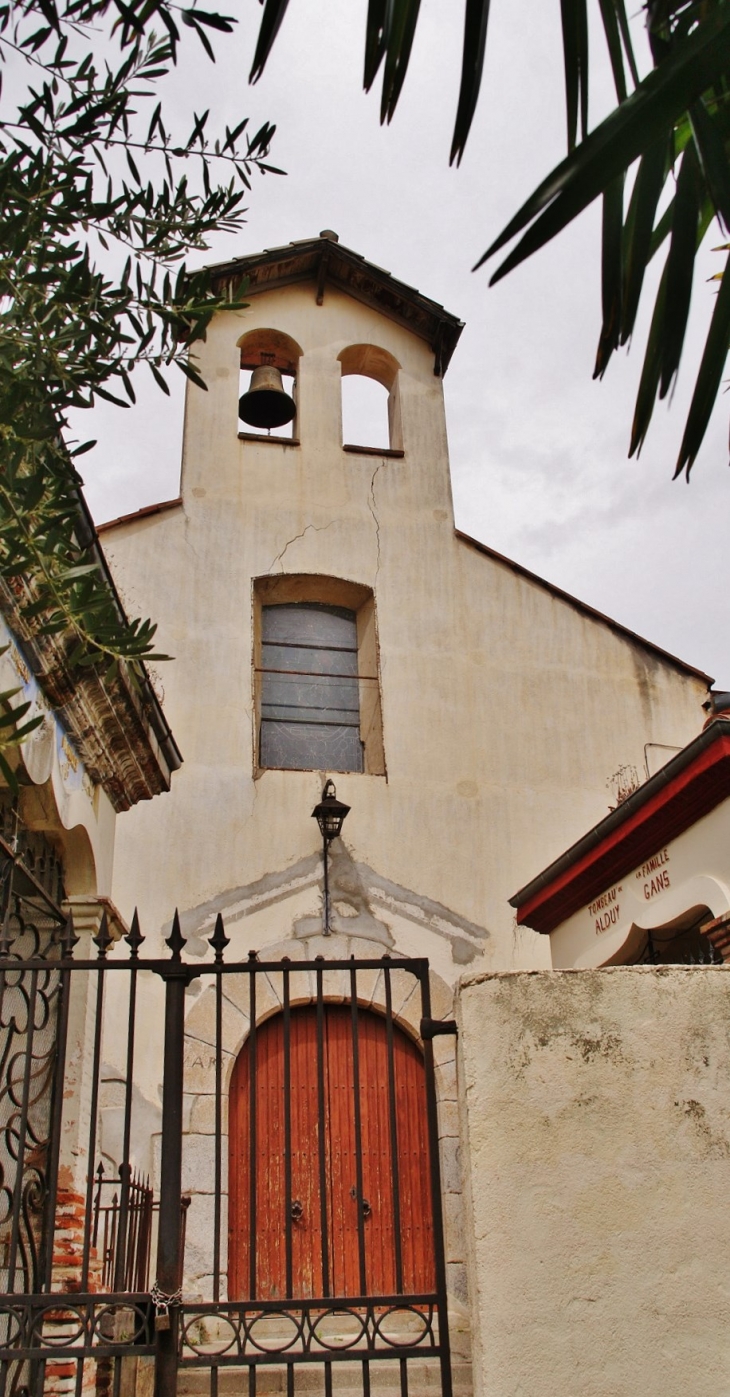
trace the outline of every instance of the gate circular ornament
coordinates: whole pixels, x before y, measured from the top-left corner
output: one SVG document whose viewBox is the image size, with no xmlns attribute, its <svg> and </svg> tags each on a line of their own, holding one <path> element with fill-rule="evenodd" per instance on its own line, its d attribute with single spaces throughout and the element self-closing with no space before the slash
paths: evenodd
<svg viewBox="0 0 730 1397">
<path fill-rule="evenodd" d="M 265 1353 L 288 1352 L 297 1342 L 302 1340 L 303 1317 L 297 1318 L 289 1312 L 270 1314 L 264 1312 L 257 1315 L 245 1325 L 247 1340 L 258 1350 Z M 291 1337 L 286 1339 L 286 1328 L 290 1329 Z M 255 1333 L 258 1328 L 258 1338 Z"/>
<path fill-rule="evenodd" d="M 367 1316 L 338 1306 L 321 1313 L 315 1323 L 311 1325 L 313 1337 L 323 1348 L 332 1351 L 351 1349 L 367 1337 Z M 342 1330 L 342 1323 L 351 1320 L 358 1331 L 351 1337 L 347 1337 L 347 1332 Z M 326 1326 L 327 1321 L 332 1321 L 334 1332 L 329 1335 L 322 1331 L 322 1325 Z"/>
<path fill-rule="evenodd" d="M 431 1330 L 431 1323 L 422 1311 L 413 1306 L 399 1305 L 386 1310 L 375 1322 L 375 1333 L 390 1347 L 395 1348 L 416 1346 L 422 1343 Z M 391 1322 L 399 1326 L 389 1334 L 384 1328 L 384 1324 Z M 415 1317 L 417 1324 L 413 1323 Z"/>
<path fill-rule="evenodd" d="M 147 1342 L 147 1326 L 145 1309 L 133 1304 L 115 1303 L 102 1306 L 93 1312 L 92 1320 L 94 1340 L 101 1344 L 127 1344 L 132 1345 Z"/>
<path fill-rule="evenodd" d="M 10 1306 L 0 1306 L 0 1331 L 3 1335 L 3 1346 L 8 1348 L 25 1346 L 23 1342 L 24 1332 L 30 1316 L 21 1309 Z"/>
<path fill-rule="evenodd" d="M 64 1297 L 58 1297 L 52 1305 L 41 1311 L 36 1317 L 33 1325 L 34 1335 L 39 1341 L 42 1347 L 54 1349 L 61 1349 L 72 1346 L 84 1337 L 86 1329 L 86 1315 L 84 1306 L 75 1307 L 67 1305 Z"/>
<path fill-rule="evenodd" d="M 182 1348 L 189 1350 L 197 1355 L 207 1357 L 220 1356 L 229 1352 L 239 1344 L 241 1335 L 240 1325 L 227 1315 L 219 1314 L 212 1316 L 194 1314 L 185 1320 L 182 1329 Z M 207 1326 L 206 1321 L 215 1325 L 215 1334 Z M 197 1330 L 197 1338 L 193 1337 Z"/>
</svg>

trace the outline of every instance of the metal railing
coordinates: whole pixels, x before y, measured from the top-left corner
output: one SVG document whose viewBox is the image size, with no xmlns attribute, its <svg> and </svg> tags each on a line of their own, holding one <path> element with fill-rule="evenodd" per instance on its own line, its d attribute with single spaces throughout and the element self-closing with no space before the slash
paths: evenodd
<svg viewBox="0 0 730 1397">
<path fill-rule="evenodd" d="M 435 1368 L 442 1397 L 452 1397 L 432 1037 L 453 1028 L 431 1019 L 428 961 L 424 959 L 296 960 L 224 959 L 228 940 L 219 916 L 206 959 L 183 960 L 185 943 L 175 916 L 165 958 L 140 958 L 141 938 L 136 916 L 125 944 L 114 945 L 103 919 L 91 958 L 76 958 L 77 941 L 70 922 L 53 937 L 53 963 L 9 930 L 0 947 L 0 1011 L 21 982 L 29 1004 L 44 976 L 52 973 L 56 1008 L 47 1161 L 37 1206 L 42 1220 L 39 1268 L 0 1294 L 0 1397 L 23 1388 L 33 1397 L 57 1391 L 60 1371 L 79 1397 L 96 1373 L 101 1387 L 120 1397 L 125 1363 L 154 1362 L 157 1397 L 174 1397 L 180 1375 L 193 1368 L 215 1397 L 220 1373 L 237 1369 L 248 1397 L 255 1397 L 261 1369 L 279 1368 L 288 1394 L 296 1392 L 298 1371 L 316 1368 L 326 1397 L 343 1363 L 355 1370 L 364 1397 L 381 1370 L 396 1365 L 402 1397 L 406 1397 L 414 1364 Z M 90 1168 L 73 1190 L 59 1167 L 61 1151 L 76 1129 L 75 1159 L 98 1160 L 106 1001 L 113 1003 L 117 1071 L 115 1179 Z M 164 982 L 164 1043 L 158 1063 L 145 1046 L 144 1078 L 162 1083 L 161 1121 L 153 1140 L 135 1070 L 139 1053 L 137 994 L 140 970 Z M 69 1006 L 76 995 L 85 1006 L 87 1082 L 77 1121 L 64 1116 L 73 1093 L 63 1092 L 68 1042 Z M 21 1073 L 15 1070 L 19 1138 L 29 1123 L 33 1034 L 29 1029 Z M 156 1197 L 139 1161 L 144 1148 L 153 1150 Z M 402 1028 L 400 1008 L 408 1002 L 410 1031 Z M 22 1214 L 23 1202 L 13 1195 L 9 1215 Z M 9 1252 L 21 1248 L 17 1228 Z"/>
</svg>

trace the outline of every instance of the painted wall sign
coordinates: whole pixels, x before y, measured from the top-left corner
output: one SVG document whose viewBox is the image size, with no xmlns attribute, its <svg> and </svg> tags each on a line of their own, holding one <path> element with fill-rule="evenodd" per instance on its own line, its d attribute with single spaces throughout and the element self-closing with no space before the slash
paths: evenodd
<svg viewBox="0 0 730 1397">
<path fill-rule="evenodd" d="M 664 847 L 628 875 L 628 907 L 623 908 L 624 914 L 628 913 L 635 897 L 642 902 L 650 902 L 673 886 L 668 865 L 672 862 L 669 849 Z M 624 892 L 624 883 L 608 889 L 585 908 L 595 936 L 601 936 L 619 924 L 622 919 L 622 896 Z"/>
<path fill-rule="evenodd" d="M 652 900 L 655 896 L 671 887 L 671 880 L 668 868 L 663 867 L 670 862 L 669 850 L 665 848 L 651 858 L 635 871 L 634 878 L 643 884 L 643 896 L 646 901 Z"/>
<path fill-rule="evenodd" d="M 621 913 L 619 897 L 623 890 L 622 886 L 615 886 L 599 896 L 596 900 L 589 905 L 588 911 L 595 923 L 595 935 L 601 935 L 619 922 Z"/>
</svg>

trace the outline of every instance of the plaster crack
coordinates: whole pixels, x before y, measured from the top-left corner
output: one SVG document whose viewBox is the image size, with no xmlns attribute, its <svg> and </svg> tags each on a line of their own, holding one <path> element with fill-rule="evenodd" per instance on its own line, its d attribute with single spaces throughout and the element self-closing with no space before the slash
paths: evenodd
<svg viewBox="0 0 730 1397">
<path fill-rule="evenodd" d="M 378 473 L 385 462 L 381 460 L 375 468 L 372 475 L 370 485 L 370 490 L 368 500 L 368 506 L 374 522 L 376 537 L 376 557 L 375 582 L 377 582 L 381 563 L 381 554 L 380 525 L 375 505 L 375 481 Z"/>
<path fill-rule="evenodd" d="M 198 562 L 200 562 L 200 556 L 196 548 L 190 540 L 189 534 L 190 532 L 190 517 L 183 505 L 184 529 L 184 540 L 186 548 L 190 551 Z"/>
<path fill-rule="evenodd" d="M 253 819 L 256 811 L 258 800 L 258 781 L 254 778 L 252 782 L 253 793 L 253 797 L 249 814 L 245 823 L 250 823 Z"/>
<path fill-rule="evenodd" d="M 316 526 L 312 524 L 307 524 L 302 531 L 287 542 L 282 550 L 273 560 L 268 569 L 268 573 L 272 572 L 277 563 L 281 562 L 290 546 L 304 537 L 308 531 L 321 532 L 329 528 L 338 521 L 332 520 L 322 526 Z"/>
</svg>

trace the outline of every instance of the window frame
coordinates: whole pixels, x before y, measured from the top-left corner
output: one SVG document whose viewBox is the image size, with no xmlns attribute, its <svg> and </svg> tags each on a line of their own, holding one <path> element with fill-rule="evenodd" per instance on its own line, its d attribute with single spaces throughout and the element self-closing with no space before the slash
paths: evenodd
<svg viewBox="0 0 730 1397">
<path fill-rule="evenodd" d="M 314 602 L 264 603 L 262 609 L 261 716 L 259 734 L 262 764 L 269 768 L 309 770 L 324 765 L 359 773 L 364 769 L 364 751 L 360 733 L 360 694 L 356 612 L 350 609 Z"/>
<path fill-rule="evenodd" d="M 360 738 L 363 748 L 363 772 L 347 771 L 353 775 L 365 774 L 387 776 L 384 747 L 378 639 L 375 600 L 372 590 L 361 584 L 329 576 L 310 574 L 284 574 L 255 578 L 252 587 L 253 625 L 252 685 L 253 689 L 253 761 L 255 778 L 270 770 L 303 771 L 321 769 L 267 767 L 262 765 L 260 749 L 262 687 L 262 619 L 264 606 L 305 602 L 347 609 L 355 613 L 357 641 L 360 719 Z"/>
</svg>

